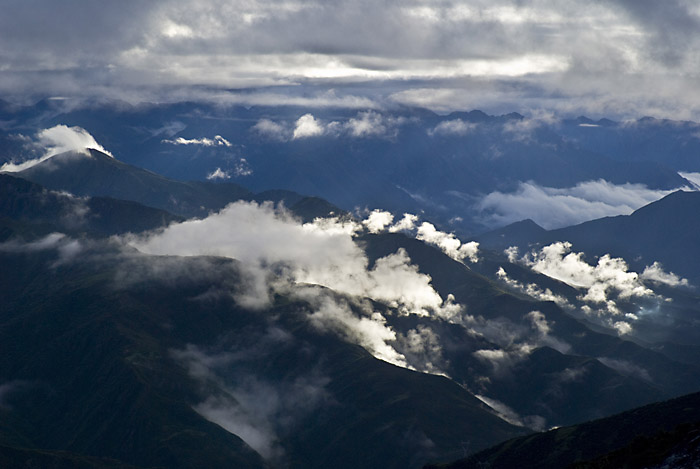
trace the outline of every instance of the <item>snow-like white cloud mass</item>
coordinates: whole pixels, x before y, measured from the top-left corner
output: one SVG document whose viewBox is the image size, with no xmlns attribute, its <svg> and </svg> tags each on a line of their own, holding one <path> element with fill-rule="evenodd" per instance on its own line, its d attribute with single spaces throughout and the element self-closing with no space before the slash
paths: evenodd
<svg viewBox="0 0 700 469">
<path fill-rule="evenodd" d="M 392 225 L 394 217 L 390 212 L 381 210 L 375 208 L 362 223 L 370 233 L 379 233 L 385 231 L 393 233 L 402 232 L 413 236 L 417 239 L 440 248 L 445 254 L 458 261 L 468 260 L 473 263 L 479 262 L 478 251 L 479 243 L 474 241 L 463 243 L 452 233 L 442 232 L 429 222 L 422 222 L 417 228 L 418 216 L 407 213 L 403 215 L 402 219 Z"/>
<path fill-rule="evenodd" d="M 78 152 L 87 157 L 91 156 L 87 149 L 95 149 L 110 156 L 114 156 L 98 143 L 91 134 L 84 129 L 76 126 L 72 127 L 64 125 L 56 125 L 56 126 L 39 131 L 34 146 L 43 150 L 43 154 L 40 157 L 20 162 L 12 162 L 6 163 L 0 166 L 0 171 L 13 172 L 17 172 L 31 167 L 50 158 L 55 155 L 70 151 Z"/>
<path fill-rule="evenodd" d="M 571 188 L 554 188 L 540 186 L 532 182 L 521 182 L 518 190 L 512 193 L 493 192 L 485 196 L 475 205 L 483 214 L 483 220 L 491 226 L 500 226 L 530 218 L 547 230 L 576 224 L 586 221 L 607 216 L 626 215 L 641 207 L 670 194 L 674 190 L 652 190 L 641 184 L 630 184 L 616 185 L 603 180 L 582 182 Z"/>
<path fill-rule="evenodd" d="M 294 139 L 320 136 L 324 133 L 324 129 L 315 118 L 312 114 L 308 113 L 300 117 L 296 122 L 292 137 Z"/>
<path fill-rule="evenodd" d="M 556 242 L 537 250 L 532 251 L 519 259 L 517 249 L 511 248 L 506 250 L 510 262 L 522 263 L 537 272 L 565 283 L 578 291 L 575 300 L 572 295 L 568 299 L 560 294 L 553 293 L 549 288 L 543 289 L 534 283 L 524 284 L 509 277 L 502 266 L 495 275 L 508 286 L 539 300 L 551 301 L 572 312 L 582 312 L 592 320 L 616 330 L 620 335 L 633 333 L 633 322 L 639 319 L 639 312 L 645 310 L 650 302 L 657 305 L 668 300 L 654 291 L 651 287 L 662 284 L 673 287 L 689 287 L 688 281 L 670 272 L 666 272 L 658 262 L 646 267 L 641 275 L 631 270 L 623 258 L 614 258 L 607 254 L 599 257 L 594 264 L 590 264 L 585 260 L 584 253 L 571 251 L 571 244 L 567 242 Z"/>
<path fill-rule="evenodd" d="M 390 212 L 374 209 L 370 214 L 362 223 L 371 233 L 378 233 L 382 231 L 389 225 L 392 223 L 394 217 Z"/>
<path fill-rule="evenodd" d="M 174 145 L 194 145 L 210 147 L 214 146 L 218 146 L 231 147 L 232 145 L 228 140 L 217 134 L 213 139 L 205 137 L 197 139 L 188 139 L 181 137 L 179 137 L 173 140 L 171 139 L 165 139 L 161 142 Z"/>
<path fill-rule="evenodd" d="M 457 260 L 462 260 L 467 258 L 472 262 L 478 262 L 478 249 L 479 243 L 472 241 L 464 244 L 452 234 L 439 231 L 431 223 L 423 222 L 418 229 L 416 238 L 439 247 L 444 252 L 451 257 Z"/>
<path fill-rule="evenodd" d="M 217 167 L 213 172 L 210 173 L 205 177 L 209 180 L 215 180 L 219 179 L 223 180 L 230 179 L 231 177 L 229 173 L 225 171 L 224 172 L 221 168 Z"/>
<path fill-rule="evenodd" d="M 583 253 L 571 252 L 571 244 L 567 242 L 558 242 L 544 247 L 538 252 L 533 252 L 525 258 L 525 262 L 534 270 L 575 287 L 579 287 L 585 290 L 582 300 L 591 302 L 610 304 L 611 300 L 610 294 L 615 293 L 620 299 L 628 299 L 632 297 L 649 297 L 654 296 L 654 292 L 642 283 L 637 273 L 629 271 L 626 262 L 620 258 L 613 258 L 606 254 L 599 258 L 595 266 L 589 264 L 584 260 Z"/>
<path fill-rule="evenodd" d="M 402 219 L 389 228 L 389 232 L 398 232 L 405 231 L 410 232 L 415 230 L 416 223 L 418 220 L 417 216 L 409 213 L 405 213 Z"/>
</svg>

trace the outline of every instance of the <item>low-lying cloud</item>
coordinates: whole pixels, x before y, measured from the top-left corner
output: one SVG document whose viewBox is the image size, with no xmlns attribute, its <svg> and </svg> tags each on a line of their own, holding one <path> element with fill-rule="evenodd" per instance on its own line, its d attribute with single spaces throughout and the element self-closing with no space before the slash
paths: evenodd
<svg viewBox="0 0 700 469">
<path fill-rule="evenodd" d="M 482 219 L 486 224 L 495 227 L 530 218 L 545 229 L 553 229 L 572 225 L 607 216 L 626 215 L 641 207 L 670 194 L 674 190 L 658 190 L 650 189 L 641 184 L 630 184 L 616 185 L 604 180 L 582 182 L 571 188 L 556 188 L 541 186 L 533 182 L 522 182 L 514 193 L 505 193 L 496 191 L 484 196 L 474 207 L 482 213 Z"/>
<path fill-rule="evenodd" d="M 142 235 L 130 235 L 123 238 L 128 244 L 147 254 L 194 256 L 209 255 L 227 257 L 240 261 L 247 287 L 243 291 L 231 292 L 240 305 L 251 308 L 263 308 L 269 305 L 274 291 L 298 297 L 313 306 L 308 319 L 320 329 L 329 330 L 365 347 L 376 356 L 397 365 L 413 367 L 393 346 L 397 336 L 386 323 L 384 316 L 362 299 L 370 298 L 386 305 L 400 315 L 429 316 L 458 323 L 463 308 L 450 296 L 443 298 L 433 289 L 430 276 L 420 272 L 403 249 L 375 261 L 371 269 L 366 256 L 353 240 L 354 233 L 362 228 L 362 224 L 335 219 L 318 219 L 312 223 L 302 224 L 285 211 L 268 203 L 263 204 L 236 202 L 202 220 L 194 220 L 173 224 L 164 230 Z M 345 300 L 332 296 L 342 294 Z"/>
<path fill-rule="evenodd" d="M 647 266 L 641 274 L 630 270 L 628 265 L 623 258 L 614 258 L 607 254 L 598 258 L 595 264 L 589 264 L 585 259 L 584 253 L 571 251 L 572 244 L 566 242 L 556 242 L 537 250 L 533 250 L 519 259 L 517 248 L 510 247 L 506 251 L 510 261 L 522 263 L 537 272 L 562 282 L 578 290 L 576 300 L 581 302 L 578 309 L 586 314 L 612 328 L 620 334 L 630 334 L 633 330 L 633 322 L 638 319 L 638 314 L 622 304 L 638 301 L 652 301 L 658 303 L 667 300 L 663 297 L 650 288 L 661 284 L 673 287 L 689 287 L 688 281 L 671 272 L 664 271 L 660 263 L 654 262 L 651 266 Z M 568 299 L 547 289 L 543 290 L 535 284 L 523 284 L 508 277 L 502 266 L 497 273 L 497 277 L 511 287 L 519 290 L 537 299 L 556 302 L 560 306 L 570 310 L 577 309 Z"/>
</svg>

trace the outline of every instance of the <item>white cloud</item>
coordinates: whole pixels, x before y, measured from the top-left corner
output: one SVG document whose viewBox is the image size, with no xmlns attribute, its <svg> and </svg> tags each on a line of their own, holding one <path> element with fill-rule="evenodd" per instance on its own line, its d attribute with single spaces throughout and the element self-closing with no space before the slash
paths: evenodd
<svg viewBox="0 0 700 469">
<path fill-rule="evenodd" d="M 324 133 L 324 129 L 315 118 L 312 114 L 308 113 L 300 117 L 296 122 L 292 138 L 295 139 L 320 136 Z"/>
<path fill-rule="evenodd" d="M 427 133 L 431 136 L 439 135 L 448 136 L 463 136 L 474 131 L 477 128 L 477 124 L 464 121 L 460 119 L 454 119 L 441 122 L 433 128 L 429 129 Z"/>
<path fill-rule="evenodd" d="M 402 219 L 398 222 L 389 228 L 389 232 L 395 232 L 406 231 L 410 232 L 415 230 L 415 225 L 418 220 L 417 216 L 409 213 L 405 213 Z"/>
<path fill-rule="evenodd" d="M 290 136 L 290 131 L 284 126 L 269 119 L 263 118 L 258 121 L 250 130 L 265 137 L 277 140 L 287 140 Z"/>
<path fill-rule="evenodd" d="M 650 266 L 646 266 L 640 277 L 641 279 L 647 281 L 664 284 L 675 287 L 680 286 L 688 286 L 689 284 L 687 279 L 678 276 L 672 272 L 665 272 L 659 262 L 655 262 Z"/>
<path fill-rule="evenodd" d="M 240 304 L 254 309 L 269 305 L 271 292 L 276 290 L 295 295 L 305 294 L 308 301 L 317 308 L 308 316 L 317 324 L 323 324 L 350 340 L 354 340 L 380 358 L 402 365 L 408 365 L 390 344 L 397 336 L 385 325 L 382 315 L 370 310 L 360 317 L 341 302 L 331 301 L 317 289 L 300 289 L 303 284 L 327 287 L 350 298 L 371 298 L 394 308 L 398 314 L 430 316 L 453 322 L 460 322 L 462 307 L 450 296 L 444 300 L 432 286 L 430 277 L 419 272 L 403 249 L 375 261 L 373 269 L 368 268 L 368 259 L 353 240 L 353 235 L 359 228 L 355 222 L 341 222 L 336 219 L 318 219 L 313 223 L 301 224 L 282 209 L 275 210 L 271 204 L 236 202 L 202 220 L 194 220 L 173 224 L 164 230 L 143 235 L 129 235 L 121 239 L 143 252 L 153 254 L 194 256 L 209 255 L 229 257 L 240 261 L 245 279 L 245 288 L 232 293 Z"/>
<path fill-rule="evenodd" d="M 162 143 L 166 143 L 176 145 L 192 145 L 207 146 L 207 147 L 214 146 L 221 146 L 230 147 L 233 145 L 227 140 L 218 134 L 212 139 L 204 137 L 199 139 L 186 139 L 182 137 L 179 137 L 173 140 L 167 139 L 162 140 Z"/>
<path fill-rule="evenodd" d="M 629 271 L 626 262 L 620 258 L 612 258 L 607 254 L 599 258 L 595 266 L 588 264 L 583 259 L 583 253 L 571 252 L 571 244 L 567 242 L 557 242 L 544 247 L 538 252 L 533 252 L 524 258 L 525 262 L 534 270 L 575 287 L 582 288 L 585 292 L 581 299 L 588 302 L 608 304 L 611 310 L 617 309 L 610 303 L 615 295 L 623 300 L 633 297 L 655 297 L 654 292 L 645 286 L 641 281 L 637 273 Z"/>
<path fill-rule="evenodd" d="M 476 204 L 476 208 L 484 213 L 483 220 L 491 226 L 501 226 L 528 218 L 547 229 L 552 229 L 576 224 L 586 221 L 607 216 L 626 215 L 641 207 L 668 195 L 674 190 L 652 190 L 641 184 L 630 184 L 616 185 L 603 180 L 581 182 L 573 187 L 563 189 L 540 186 L 532 182 L 520 183 L 518 190 L 512 193 L 493 192 L 485 196 Z"/>
<path fill-rule="evenodd" d="M 406 118 L 383 115 L 373 110 L 359 112 L 356 116 L 343 121 L 324 122 L 315 118 L 310 112 L 298 118 L 294 124 L 294 129 L 290 130 L 287 125 L 267 119 L 260 119 L 250 130 L 264 137 L 282 141 L 319 136 L 362 138 L 394 137 L 398 132 L 398 126 L 405 122 Z"/>
<path fill-rule="evenodd" d="M 394 216 L 389 212 L 376 209 L 370 213 L 367 219 L 363 220 L 363 225 L 372 233 L 378 233 L 384 231 L 385 228 L 392 223 Z"/>
<path fill-rule="evenodd" d="M 213 180 L 220 179 L 224 180 L 232 178 L 228 172 L 222 170 L 221 168 L 217 167 L 216 170 L 208 174 L 206 177 L 209 180 Z"/>
<path fill-rule="evenodd" d="M 350 119 L 347 123 L 347 127 L 351 135 L 355 137 L 361 137 L 378 135 L 382 135 L 386 133 L 387 129 L 380 114 L 369 111 L 369 112 L 360 112 L 357 117 Z"/>
<path fill-rule="evenodd" d="M 35 145 L 43 149 L 43 155 L 38 158 L 15 163 L 6 163 L 0 166 L 0 171 L 13 172 L 17 172 L 29 168 L 50 158 L 55 155 L 66 152 L 71 151 L 77 152 L 89 158 L 90 154 L 86 149 L 95 149 L 110 156 L 114 156 L 98 143 L 91 134 L 81 127 L 71 127 L 64 125 L 56 125 L 56 126 L 39 131 Z"/>
<path fill-rule="evenodd" d="M 563 308 L 572 309 L 575 307 L 564 297 L 554 293 L 548 288 L 543 289 L 534 283 L 524 284 L 514 279 L 510 278 L 505 270 L 501 266 L 496 273 L 496 277 L 510 287 L 538 300 L 545 301 L 551 301 Z"/>
<path fill-rule="evenodd" d="M 678 174 L 682 177 L 691 182 L 696 190 L 700 189 L 700 173 L 696 172 L 679 172 Z"/>
<path fill-rule="evenodd" d="M 430 244 L 436 245 L 446 254 L 456 260 L 460 261 L 467 258 L 473 263 L 478 262 L 478 249 L 479 243 L 472 241 L 464 244 L 451 233 L 439 232 L 432 223 L 424 222 L 418 228 L 416 238 Z"/>
</svg>

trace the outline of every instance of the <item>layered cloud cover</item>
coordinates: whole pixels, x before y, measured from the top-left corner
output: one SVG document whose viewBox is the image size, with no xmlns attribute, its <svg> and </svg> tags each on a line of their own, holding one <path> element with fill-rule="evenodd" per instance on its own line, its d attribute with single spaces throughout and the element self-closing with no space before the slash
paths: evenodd
<svg viewBox="0 0 700 469">
<path fill-rule="evenodd" d="M 12 172 L 16 172 L 24 170 L 50 158 L 55 155 L 69 151 L 74 151 L 89 156 L 88 149 L 96 149 L 112 157 L 112 154 L 99 144 L 89 132 L 82 128 L 76 126 L 72 127 L 64 125 L 57 125 L 55 126 L 38 132 L 35 139 L 27 138 L 27 145 L 28 149 L 40 154 L 38 158 L 33 158 L 19 162 L 9 162 L 0 166 L 0 171 Z"/>
<path fill-rule="evenodd" d="M 562 111 L 600 114 L 669 115 L 692 118 L 700 100 L 695 83 L 700 37 L 700 11 L 695 3 L 676 0 L 665 2 L 617 0 L 609 2 L 540 1 L 525 3 L 513 0 L 451 2 L 422 0 L 375 2 L 360 0 L 332 3 L 315 0 L 273 2 L 261 0 L 225 2 L 210 0 L 193 3 L 180 0 L 145 2 L 129 0 L 112 5 L 90 5 L 83 2 L 26 2 L 11 0 L 3 5 L 0 45 L 2 60 L 0 88 L 4 95 L 107 96 L 139 101 L 146 99 L 211 99 L 219 102 L 338 105 L 368 108 L 371 104 L 415 104 L 441 110 L 477 107 L 493 111 L 543 107 Z"/>
</svg>

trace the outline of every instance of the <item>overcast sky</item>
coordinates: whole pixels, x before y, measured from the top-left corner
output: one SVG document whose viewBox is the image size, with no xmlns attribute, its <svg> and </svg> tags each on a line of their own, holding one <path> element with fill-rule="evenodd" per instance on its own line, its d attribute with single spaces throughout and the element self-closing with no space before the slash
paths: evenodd
<svg viewBox="0 0 700 469">
<path fill-rule="evenodd" d="M 460 1 L 422 0 L 331 0 L 273 1 L 241 0 L 153 1 L 3 0 L 0 18 L 0 91 L 9 101 L 48 96 L 121 98 L 133 102 L 142 100 L 213 99 L 235 102 L 389 107 L 398 104 L 421 105 L 441 112 L 479 108 L 491 113 L 543 109 L 565 114 L 585 113 L 593 117 L 638 117 L 643 115 L 700 119 L 700 91 L 697 86 L 700 67 L 700 2 L 688 0 L 531 0 L 478 0 Z"/>
</svg>

